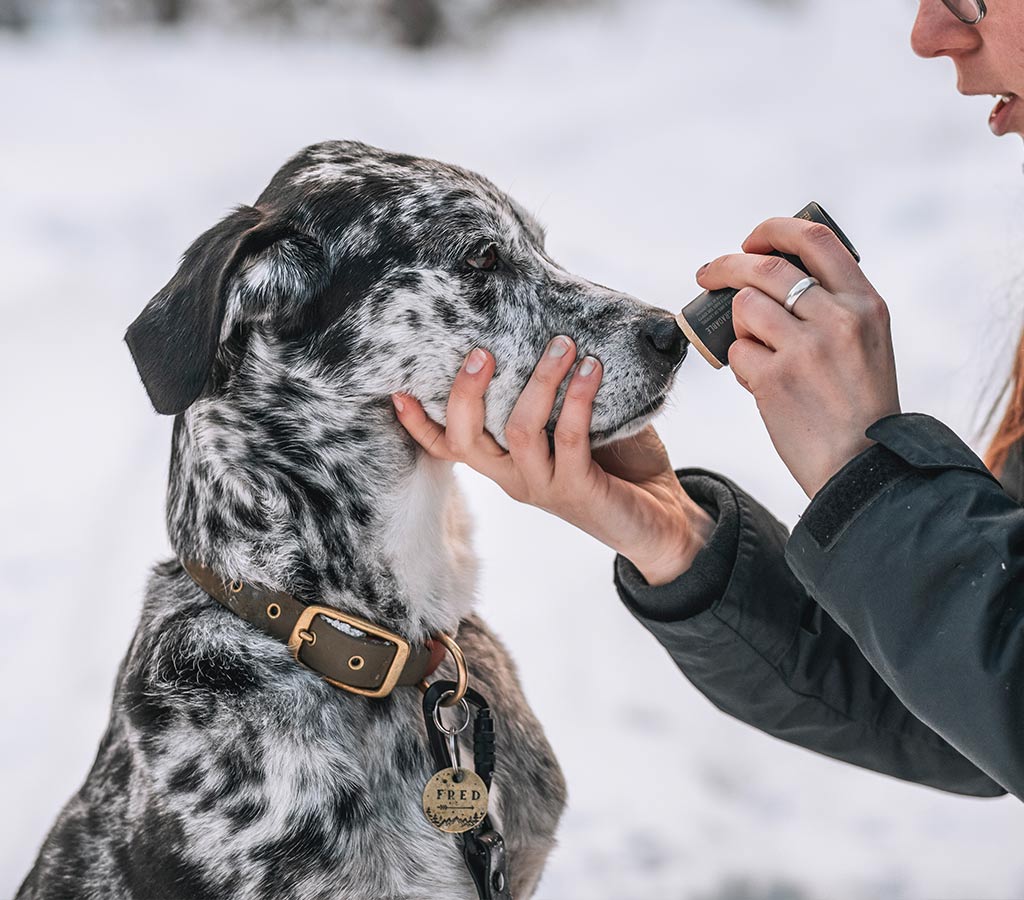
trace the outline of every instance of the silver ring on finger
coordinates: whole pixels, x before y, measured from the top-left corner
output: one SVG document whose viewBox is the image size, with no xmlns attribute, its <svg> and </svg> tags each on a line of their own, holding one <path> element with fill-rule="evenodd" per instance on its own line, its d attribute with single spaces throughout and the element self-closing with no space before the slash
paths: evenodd
<svg viewBox="0 0 1024 900">
<path fill-rule="evenodd" d="M 800 280 L 788 293 L 783 304 L 786 311 L 792 314 L 795 305 L 802 295 L 813 286 L 820 286 L 820 282 L 815 278 L 809 276 Z"/>
</svg>

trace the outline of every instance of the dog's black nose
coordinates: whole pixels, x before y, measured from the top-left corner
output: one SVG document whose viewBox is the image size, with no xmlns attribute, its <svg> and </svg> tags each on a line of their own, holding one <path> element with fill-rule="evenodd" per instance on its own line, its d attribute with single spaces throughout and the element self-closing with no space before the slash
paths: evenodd
<svg viewBox="0 0 1024 900">
<path fill-rule="evenodd" d="M 674 317 L 667 315 L 663 316 L 652 316 L 643 323 L 640 330 L 640 345 L 642 354 L 653 365 L 661 367 L 675 368 L 684 358 L 688 344 Z"/>
</svg>

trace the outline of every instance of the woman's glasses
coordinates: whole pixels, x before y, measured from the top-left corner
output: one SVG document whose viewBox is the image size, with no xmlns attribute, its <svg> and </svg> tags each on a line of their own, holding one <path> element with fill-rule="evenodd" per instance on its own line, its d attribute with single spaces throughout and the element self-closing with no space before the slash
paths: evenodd
<svg viewBox="0 0 1024 900">
<path fill-rule="evenodd" d="M 961 21 L 967 24 L 976 25 L 985 17 L 987 10 L 984 0 L 942 0 L 946 7 Z"/>
</svg>

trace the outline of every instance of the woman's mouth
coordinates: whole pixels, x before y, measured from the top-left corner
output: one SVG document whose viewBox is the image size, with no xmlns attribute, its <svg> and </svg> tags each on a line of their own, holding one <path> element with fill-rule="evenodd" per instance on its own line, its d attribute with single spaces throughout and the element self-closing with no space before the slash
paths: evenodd
<svg viewBox="0 0 1024 900">
<path fill-rule="evenodd" d="M 989 126 L 994 135 L 1001 136 L 1010 131 L 1010 121 L 1019 99 L 1015 94 L 1009 93 L 998 96 L 998 101 L 989 117 Z"/>
</svg>

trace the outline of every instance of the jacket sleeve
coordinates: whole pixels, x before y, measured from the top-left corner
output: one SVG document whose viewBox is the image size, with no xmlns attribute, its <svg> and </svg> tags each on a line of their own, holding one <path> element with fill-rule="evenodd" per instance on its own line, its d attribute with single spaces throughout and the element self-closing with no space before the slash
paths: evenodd
<svg viewBox="0 0 1024 900">
<path fill-rule="evenodd" d="M 854 641 L 904 706 L 1009 792 L 1024 800 L 1024 509 L 1008 495 L 981 462 L 948 428 L 928 416 L 902 415 L 879 420 L 866 434 L 879 443 L 851 462 L 818 493 L 788 542 L 787 559 L 801 583 Z"/>
<path fill-rule="evenodd" d="M 840 760 L 904 779 L 954 792 L 978 796 L 1000 796 L 1004 790 L 948 742 L 914 716 L 875 671 L 856 644 L 810 596 L 785 562 L 786 529 L 749 496 L 723 477 L 695 469 L 676 473 L 685 489 L 718 520 L 711 538 L 688 572 L 671 584 L 652 588 L 629 561 L 619 555 L 615 564 L 615 582 L 622 600 L 642 624 L 659 640 L 685 675 L 717 708 L 771 735 Z M 874 564 L 864 567 L 878 573 Z"/>
</svg>

